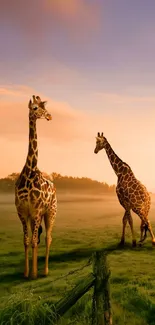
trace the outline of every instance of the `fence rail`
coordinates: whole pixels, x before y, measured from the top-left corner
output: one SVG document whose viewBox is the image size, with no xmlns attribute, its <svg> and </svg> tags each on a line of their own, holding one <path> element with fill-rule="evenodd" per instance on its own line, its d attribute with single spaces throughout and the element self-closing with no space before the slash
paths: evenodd
<svg viewBox="0 0 155 325">
<path fill-rule="evenodd" d="M 112 325 L 112 317 L 110 297 L 110 286 L 109 281 L 110 275 L 110 271 L 107 264 L 107 256 L 105 251 L 99 251 L 94 253 L 92 257 L 93 267 L 93 272 L 89 274 L 82 279 L 79 284 L 75 286 L 72 290 L 69 291 L 65 297 L 58 301 L 55 305 L 55 310 L 58 317 L 62 317 L 84 294 L 90 290 L 90 288 L 94 287 L 94 290 L 92 300 L 92 325 Z M 90 265 L 90 260 L 88 264 L 85 265 Z"/>
</svg>

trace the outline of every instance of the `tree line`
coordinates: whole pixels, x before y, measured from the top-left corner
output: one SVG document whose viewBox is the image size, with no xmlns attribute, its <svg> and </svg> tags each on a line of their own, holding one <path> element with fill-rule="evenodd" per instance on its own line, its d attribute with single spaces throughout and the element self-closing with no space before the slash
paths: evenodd
<svg viewBox="0 0 155 325">
<path fill-rule="evenodd" d="M 94 180 L 90 179 L 91 178 L 84 177 L 78 178 L 80 177 L 63 176 L 55 172 L 51 173 L 53 174 L 48 175 L 45 173 L 43 173 L 46 178 L 52 179 L 55 185 L 57 190 L 68 191 L 73 191 L 71 190 L 77 191 L 81 191 L 94 192 L 98 191 L 102 193 L 112 194 L 115 193 L 115 185 L 108 185 L 107 183 Z M 1 192 L 13 193 L 14 191 L 15 182 L 17 178 L 19 175 L 19 173 L 13 173 L 5 177 L 0 179 L 0 192 L 3 193 Z"/>
</svg>

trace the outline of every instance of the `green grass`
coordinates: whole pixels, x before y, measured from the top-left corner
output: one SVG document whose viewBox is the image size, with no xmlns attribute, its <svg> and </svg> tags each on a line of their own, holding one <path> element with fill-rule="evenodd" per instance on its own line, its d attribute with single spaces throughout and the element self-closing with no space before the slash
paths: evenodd
<svg viewBox="0 0 155 325">
<path fill-rule="evenodd" d="M 151 240 L 149 236 L 143 247 L 133 249 L 131 246 L 131 238 L 129 226 L 127 229 L 126 234 L 127 242 L 124 249 L 118 249 L 117 245 L 121 235 L 123 210 L 115 197 L 101 196 L 96 197 L 92 196 L 83 196 L 81 200 L 78 194 L 78 201 L 74 195 L 63 196 L 61 193 L 58 197 L 58 211 L 56 221 L 53 230 L 53 239 L 49 263 L 49 276 L 45 278 L 41 276 L 44 265 L 44 261 L 45 247 L 44 242 L 45 230 L 41 238 L 41 242 L 39 246 L 39 255 L 38 259 L 39 273 L 38 280 L 23 280 L 24 253 L 22 227 L 17 215 L 14 204 L 14 196 L 10 195 L 4 196 L 0 195 L 0 325 L 18 325 L 25 324 L 29 325 L 56 324 L 54 308 L 48 308 L 64 296 L 65 292 L 73 288 L 75 284 L 92 270 L 92 265 L 77 273 L 56 281 L 56 279 L 75 269 L 79 268 L 87 262 L 92 253 L 96 250 L 105 248 L 109 250 L 108 260 L 111 271 L 111 296 L 113 316 L 113 323 L 120 325 L 155 325 L 155 248 L 152 247 Z M 79 300 L 64 316 L 59 323 L 65 325 L 87 325 L 91 324 L 91 311 L 93 288 Z M 134 224 L 137 240 L 140 238 L 140 219 L 133 213 Z M 150 220 L 155 230 L 155 201 L 153 198 L 150 214 Z"/>
</svg>

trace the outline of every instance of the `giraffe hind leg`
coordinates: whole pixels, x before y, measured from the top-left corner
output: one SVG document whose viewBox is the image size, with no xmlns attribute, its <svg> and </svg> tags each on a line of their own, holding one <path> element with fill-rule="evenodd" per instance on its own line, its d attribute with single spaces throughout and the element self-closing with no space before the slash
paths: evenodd
<svg viewBox="0 0 155 325">
<path fill-rule="evenodd" d="M 45 265 L 43 275 L 46 276 L 48 275 L 49 268 L 48 270 L 49 256 L 50 248 L 52 241 L 52 230 L 56 215 L 57 209 L 57 205 L 56 194 L 53 199 L 52 205 L 50 210 L 44 215 L 44 220 L 46 232 L 46 236 L 45 240 L 46 248 Z"/>
<path fill-rule="evenodd" d="M 147 234 L 148 230 L 152 238 L 152 244 L 155 245 L 155 237 L 153 233 L 151 225 L 149 220 L 143 221 L 142 219 L 141 226 L 141 237 L 139 242 L 140 244 L 144 242 L 147 236 Z"/>
<path fill-rule="evenodd" d="M 47 276 L 49 271 L 48 267 L 49 257 L 50 248 L 52 241 L 52 234 L 51 236 L 53 226 L 54 218 L 53 213 L 46 213 L 48 214 L 44 215 L 44 220 L 46 232 L 45 243 L 46 247 L 45 264 L 43 274 L 45 276 Z"/>
<path fill-rule="evenodd" d="M 41 224 L 38 229 L 38 240 L 37 244 L 41 243 L 40 242 L 40 235 L 42 234 L 43 230 Z"/>
<path fill-rule="evenodd" d="M 139 244 L 140 245 L 144 242 L 147 236 L 147 232 L 148 230 L 152 238 L 152 244 L 155 245 L 155 238 L 151 225 L 150 221 L 149 221 L 147 216 L 143 213 L 140 211 L 138 211 L 134 209 L 132 210 L 140 217 L 141 221 L 141 227 L 140 225 L 141 234 Z"/>
</svg>

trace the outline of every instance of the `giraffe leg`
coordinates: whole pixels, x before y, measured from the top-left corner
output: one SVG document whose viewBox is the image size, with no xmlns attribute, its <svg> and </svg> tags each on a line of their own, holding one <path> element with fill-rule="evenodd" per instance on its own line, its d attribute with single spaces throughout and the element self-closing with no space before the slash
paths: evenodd
<svg viewBox="0 0 155 325">
<path fill-rule="evenodd" d="M 123 224 L 122 237 L 121 238 L 120 245 L 123 246 L 125 242 L 125 230 L 128 219 L 128 213 L 126 210 L 125 212 L 122 220 Z"/>
<path fill-rule="evenodd" d="M 148 228 L 146 224 L 145 224 L 143 220 L 141 220 L 140 231 L 140 239 L 139 243 L 143 242 L 146 238 L 147 236 L 147 232 Z"/>
<path fill-rule="evenodd" d="M 152 238 L 152 244 L 155 245 L 155 238 L 151 225 L 149 219 L 148 221 L 148 229 Z"/>
<path fill-rule="evenodd" d="M 38 218 L 36 219 L 32 221 L 31 220 L 32 237 L 31 243 L 32 245 L 32 264 L 31 277 L 32 279 L 36 279 L 37 278 L 38 270 L 38 262 L 37 264 L 38 256 L 38 229 L 40 225 L 40 221 L 39 223 L 40 218 Z"/>
<path fill-rule="evenodd" d="M 18 215 L 23 225 L 24 240 L 25 254 L 25 260 L 24 275 L 25 278 L 28 278 L 29 274 L 29 242 L 28 227 L 26 219 L 19 213 L 18 214 Z"/>
<path fill-rule="evenodd" d="M 27 225 L 24 230 L 24 239 L 25 255 L 25 265 L 24 272 L 24 276 L 26 279 L 29 275 L 29 239 L 25 233 L 27 233 L 28 229 L 27 231 Z"/>
<path fill-rule="evenodd" d="M 48 268 L 49 256 L 50 248 L 52 241 L 52 234 L 51 236 L 53 225 L 55 220 L 57 207 L 56 206 L 56 195 L 53 200 L 53 203 L 50 211 L 45 215 L 44 216 L 44 220 L 46 231 L 46 236 L 45 240 L 46 248 L 45 265 L 43 274 L 46 276 L 48 275 Z"/>
<path fill-rule="evenodd" d="M 45 223 L 47 227 L 46 232 L 46 236 L 45 240 L 46 248 L 45 263 L 44 270 L 43 274 L 46 276 L 48 275 L 48 270 L 49 272 L 48 268 L 49 254 L 50 248 L 52 241 L 51 230 L 52 232 L 52 226 L 51 228 L 47 219 L 47 217 L 45 217 L 45 221 L 46 219 Z"/>
<path fill-rule="evenodd" d="M 132 235 L 132 246 L 135 247 L 136 247 L 136 240 L 134 231 L 133 226 L 133 219 L 130 212 L 128 214 L 128 223 L 129 223 Z"/>
<path fill-rule="evenodd" d="M 152 244 L 155 245 L 155 237 L 153 232 L 152 229 L 150 221 L 145 218 L 145 219 L 143 218 L 141 222 L 141 235 L 139 243 L 145 242 L 143 241 L 146 239 L 147 235 L 147 230 L 148 230 L 152 238 Z"/>
<path fill-rule="evenodd" d="M 45 241 L 46 249 L 45 262 L 44 271 L 43 273 L 46 277 L 48 274 L 48 266 L 49 256 L 50 248 L 52 241 L 52 234 L 51 236 L 53 226 L 53 222 L 54 222 L 53 218 L 53 214 L 47 214 L 44 216 L 44 220 L 46 231 L 46 236 Z"/>
</svg>

